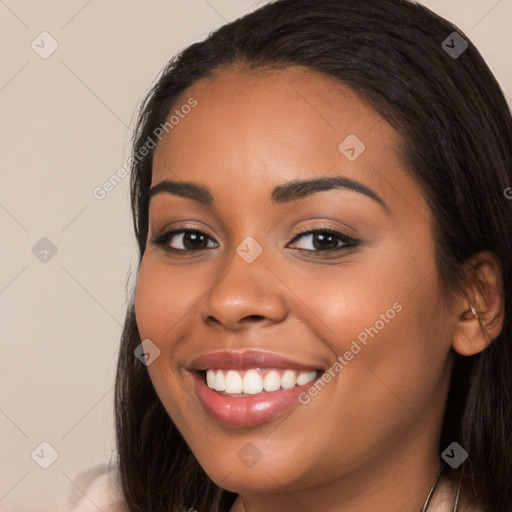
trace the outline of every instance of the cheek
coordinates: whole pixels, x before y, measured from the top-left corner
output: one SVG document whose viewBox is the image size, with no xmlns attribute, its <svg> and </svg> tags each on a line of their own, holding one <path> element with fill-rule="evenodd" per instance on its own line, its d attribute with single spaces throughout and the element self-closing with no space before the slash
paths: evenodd
<svg viewBox="0 0 512 512">
<path fill-rule="evenodd" d="M 198 284 L 193 272 L 169 267 L 149 257 L 144 256 L 139 269 L 135 298 L 135 311 L 138 328 L 142 339 L 148 338 L 155 342 L 161 349 L 165 349 L 167 344 L 176 337 L 174 327 L 179 325 L 193 309 L 198 300 Z"/>
<path fill-rule="evenodd" d="M 308 327 L 314 330 L 317 338 L 323 340 L 336 354 L 342 354 L 350 348 L 351 342 L 360 335 L 360 340 L 370 339 L 369 329 L 376 335 L 374 325 L 379 333 L 387 330 L 389 325 L 398 314 L 397 309 L 401 309 L 401 302 L 405 296 L 403 283 L 394 275 L 391 279 L 389 270 L 395 262 L 390 262 L 389 267 L 386 261 L 375 262 L 355 260 L 348 260 L 338 267 L 315 268 L 313 273 L 303 272 L 284 276 L 284 281 L 298 299 L 289 309 L 295 308 L 294 314 L 302 317 L 308 322 Z M 297 275 L 302 276 L 298 280 Z"/>
<path fill-rule="evenodd" d="M 158 315 L 160 296 L 161 291 L 158 287 L 155 290 L 153 274 L 148 270 L 148 266 L 143 259 L 140 266 L 137 281 L 135 297 L 135 312 L 136 320 L 140 336 L 142 340 L 148 338 L 152 340 L 156 338 L 154 335 L 154 331 L 159 322 Z"/>
<path fill-rule="evenodd" d="M 182 411 L 186 410 L 187 400 L 194 399 L 189 389 L 185 389 L 181 377 L 177 361 L 181 358 L 183 347 L 187 341 L 187 332 L 193 315 L 197 314 L 195 306 L 200 302 L 202 289 L 193 273 L 170 267 L 144 255 L 139 270 L 135 298 L 135 315 L 141 340 L 150 339 L 158 348 L 161 354 L 147 367 L 150 378 L 157 393 L 164 406 L 180 429 L 185 429 L 182 418 Z"/>
<path fill-rule="evenodd" d="M 307 303 L 309 325 L 317 334 L 333 351 L 332 361 L 339 355 L 345 359 L 340 376 L 335 378 L 337 391 L 342 399 L 339 410 L 350 408 L 354 414 L 351 421 L 363 423 L 367 419 L 370 404 L 374 421 L 390 425 L 389 411 L 396 412 L 396 420 L 404 424 L 415 419 L 412 410 L 420 415 L 431 406 L 437 407 L 438 403 L 432 396 L 446 384 L 447 362 L 450 346 L 449 327 L 440 295 L 437 272 L 430 271 L 436 266 L 428 250 L 419 255 L 401 246 L 397 243 L 394 249 L 380 253 L 378 260 L 351 263 L 340 267 L 338 273 L 329 268 L 325 273 L 317 272 L 314 279 L 304 274 L 301 281 L 294 281 L 293 291 Z M 311 290 L 322 290 L 312 295 Z"/>
<path fill-rule="evenodd" d="M 417 426 L 425 426 L 435 431 L 449 380 L 449 369 L 447 364 L 450 346 L 435 282 L 431 279 L 413 293 L 393 293 L 388 304 L 386 292 L 380 296 L 386 300 L 372 304 L 370 308 L 360 315 L 359 325 L 350 325 L 349 340 L 352 348 L 347 348 L 346 343 L 339 347 L 339 354 L 343 348 L 349 357 L 354 357 L 347 365 L 340 381 L 345 396 L 354 396 L 352 422 L 363 426 L 368 419 L 380 431 L 379 436 L 391 438 L 398 432 L 406 433 Z M 357 351 L 356 355 L 351 355 L 352 351 Z"/>
</svg>

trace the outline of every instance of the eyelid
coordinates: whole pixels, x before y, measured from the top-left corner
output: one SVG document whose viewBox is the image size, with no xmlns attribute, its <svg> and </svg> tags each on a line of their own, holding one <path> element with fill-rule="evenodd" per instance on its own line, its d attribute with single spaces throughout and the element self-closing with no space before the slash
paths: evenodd
<svg viewBox="0 0 512 512">
<path fill-rule="evenodd" d="M 179 225 L 179 226 L 168 228 L 156 229 L 156 235 L 150 235 L 150 240 L 153 245 L 161 246 L 165 246 L 168 241 L 178 235 L 185 232 L 196 232 L 206 236 L 206 237 L 218 245 L 219 243 L 206 229 L 201 227 L 188 225 Z M 193 251 L 193 250 L 169 248 L 162 247 L 169 252 L 185 253 L 190 252 L 199 252 L 200 250 Z"/>
<path fill-rule="evenodd" d="M 151 238 L 154 238 L 170 232 L 175 233 L 181 231 L 197 231 L 209 236 L 212 240 L 216 238 L 211 234 L 209 229 L 203 225 L 177 224 L 179 225 L 173 225 L 170 227 L 165 227 L 161 228 L 155 227 L 155 229 L 150 230 L 151 234 L 153 232 L 157 233 L 154 235 L 150 235 Z"/>
<path fill-rule="evenodd" d="M 358 239 L 355 236 L 342 230 L 341 228 L 336 228 L 326 224 L 318 226 L 302 226 L 295 230 L 290 236 L 292 241 L 300 235 L 309 234 L 313 232 L 325 231 L 329 231 L 337 235 L 342 235 L 348 238 Z M 195 231 L 206 235 L 217 242 L 213 236 L 204 228 L 196 225 L 178 225 L 178 226 L 169 228 L 157 229 L 155 230 L 157 234 L 149 237 L 153 239 L 163 235 L 171 233 L 176 234 L 182 231 Z"/>
<path fill-rule="evenodd" d="M 317 250 L 299 248 L 295 249 L 299 251 L 304 251 L 311 254 L 311 257 L 316 258 L 327 256 L 335 257 L 346 250 L 357 248 L 361 243 L 360 239 L 347 234 L 343 231 L 329 226 L 323 227 L 305 228 L 299 230 L 287 245 L 294 244 L 301 239 L 315 234 L 316 233 L 326 233 L 333 236 L 341 245 L 331 249 Z"/>
<path fill-rule="evenodd" d="M 203 253 L 208 249 L 217 248 L 219 243 L 206 230 L 200 229 L 196 226 L 179 226 L 174 228 L 160 230 L 151 240 L 152 244 L 162 249 L 168 253 L 183 257 L 195 253 Z M 347 234 L 339 228 L 333 228 L 332 226 L 322 225 L 324 226 L 302 227 L 295 231 L 290 241 L 287 243 L 286 248 L 307 235 L 312 235 L 315 233 L 328 233 L 342 243 L 339 246 L 322 250 L 298 248 L 294 250 L 308 253 L 308 257 L 319 259 L 325 259 L 329 257 L 340 257 L 342 252 L 356 248 L 362 243 L 360 239 Z M 215 247 L 206 247 L 194 249 L 178 249 L 170 247 L 170 242 L 174 237 L 187 232 L 195 232 L 205 236 L 208 240 L 207 245 L 212 241 L 218 245 Z"/>
<path fill-rule="evenodd" d="M 308 234 L 312 232 L 323 231 L 329 231 L 334 233 L 340 235 L 357 240 L 357 236 L 339 227 L 335 227 L 331 225 L 327 224 L 322 224 L 318 226 L 303 226 L 296 229 L 292 235 L 291 235 L 293 239 L 298 235 L 304 234 Z M 354 229 L 350 231 L 355 231 Z"/>
</svg>

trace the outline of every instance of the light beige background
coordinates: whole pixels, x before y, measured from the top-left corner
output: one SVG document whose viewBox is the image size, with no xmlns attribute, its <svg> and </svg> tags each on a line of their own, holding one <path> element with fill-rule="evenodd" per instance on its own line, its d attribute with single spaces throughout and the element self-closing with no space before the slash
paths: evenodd
<svg viewBox="0 0 512 512">
<path fill-rule="evenodd" d="M 129 212 L 128 177 L 101 201 L 91 194 L 126 162 L 136 107 L 168 59 L 180 49 L 206 36 L 208 32 L 265 2 L 233 0 L 107 1 L 94 0 L 38 1 L 0 0 L 0 120 L 0 153 L 2 184 L 0 190 L 1 252 L 0 285 L 1 337 L 0 380 L 0 429 L 1 435 L 0 512 L 59 510 L 75 486 L 77 475 L 86 469 L 109 462 L 113 449 L 113 386 L 117 353 L 128 294 L 126 282 L 130 274 L 134 282 L 137 254 Z M 456 24 L 476 44 L 510 98 L 512 90 L 512 67 L 510 63 L 512 0 L 424 0 L 425 5 Z M 42 469 L 30 455 L 45 440 L 58 452 L 58 459 L 47 469 Z M 42 237 L 50 238 L 58 251 L 44 263 L 31 250 Z M 31 47 L 33 41 L 49 50 L 50 39 L 40 42 L 44 30 L 59 43 L 57 50 L 45 60 Z M 44 458 L 50 453 L 43 447 Z"/>
</svg>

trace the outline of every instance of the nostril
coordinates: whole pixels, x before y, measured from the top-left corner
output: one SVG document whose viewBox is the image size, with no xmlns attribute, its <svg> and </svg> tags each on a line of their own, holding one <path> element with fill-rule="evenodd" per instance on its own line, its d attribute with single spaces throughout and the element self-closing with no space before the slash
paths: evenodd
<svg viewBox="0 0 512 512">
<path fill-rule="evenodd" d="M 247 321 L 247 320 L 251 321 L 254 320 L 258 321 L 266 319 L 265 318 L 265 317 L 261 315 L 248 315 L 240 320 L 240 322 Z"/>
</svg>

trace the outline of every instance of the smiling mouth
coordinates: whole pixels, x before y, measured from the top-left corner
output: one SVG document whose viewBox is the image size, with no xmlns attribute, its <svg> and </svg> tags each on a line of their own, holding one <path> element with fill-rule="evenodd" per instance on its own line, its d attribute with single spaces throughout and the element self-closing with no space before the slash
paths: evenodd
<svg viewBox="0 0 512 512">
<path fill-rule="evenodd" d="M 184 367 L 192 378 L 192 383 L 204 411 L 219 424 L 226 427 L 245 428 L 252 428 L 274 420 L 287 411 L 304 404 L 301 398 L 326 372 L 326 367 L 322 363 L 309 361 L 305 358 L 295 359 L 282 354 L 254 349 L 239 352 L 235 351 L 218 351 L 200 355 L 189 361 L 185 361 Z"/>
<path fill-rule="evenodd" d="M 230 396 L 240 396 L 255 395 L 265 393 L 271 393 L 280 390 L 286 390 L 312 382 L 318 379 L 324 372 L 324 370 L 299 371 L 291 369 L 277 368 L 253 368 L 241 370 L 214 368 L 200 371 L 204 383 L 211 389 L 223 395 Z"/>
</svg>

